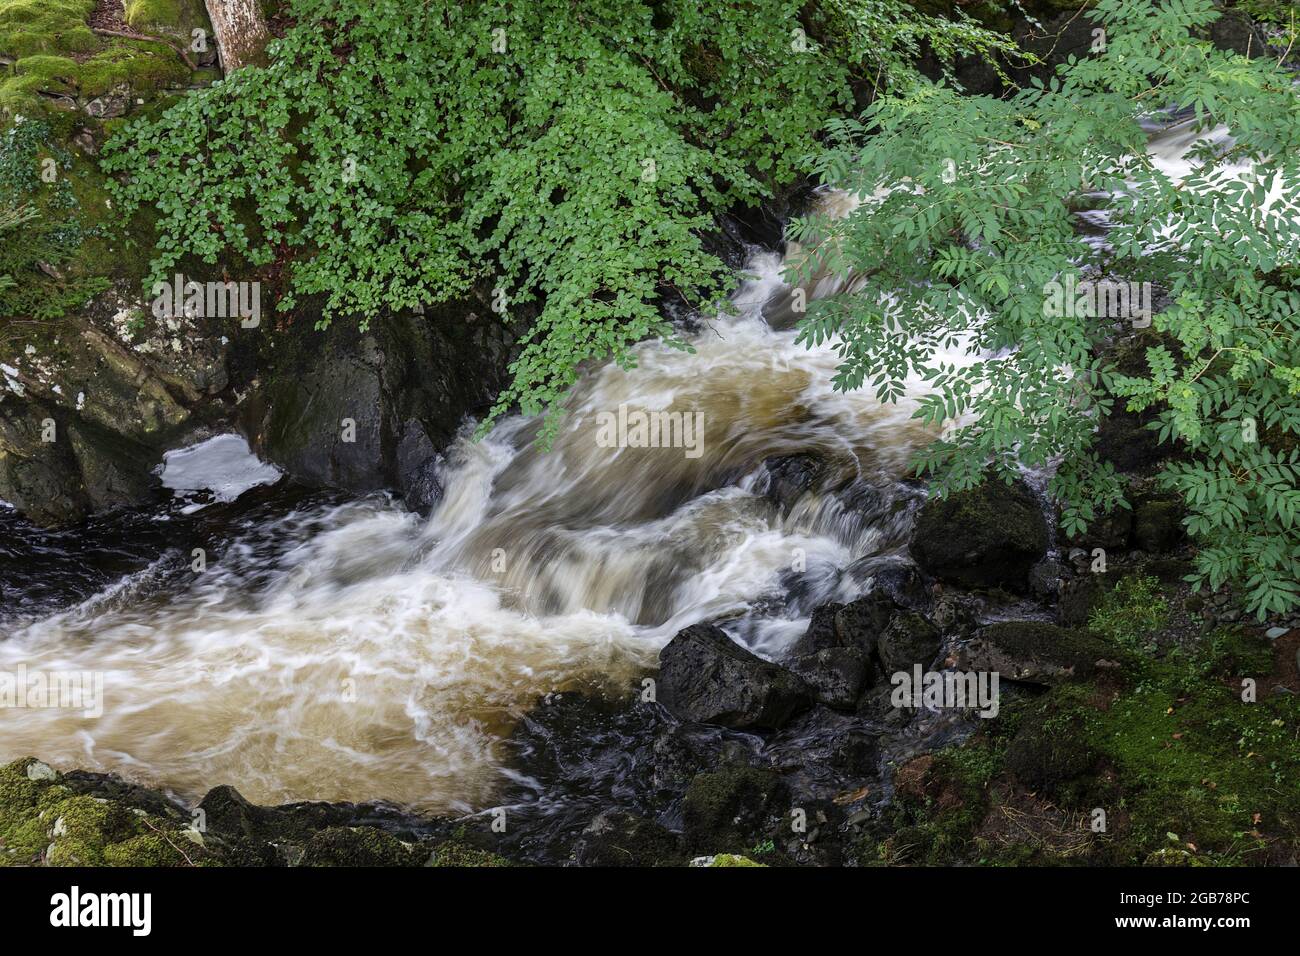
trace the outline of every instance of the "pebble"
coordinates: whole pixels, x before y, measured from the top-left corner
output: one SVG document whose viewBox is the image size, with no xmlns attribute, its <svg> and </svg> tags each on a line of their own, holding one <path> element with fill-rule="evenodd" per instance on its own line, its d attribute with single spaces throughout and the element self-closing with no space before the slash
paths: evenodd
<svg viewBox="0 0 1300 956">
<path fill-rule="evenodd" d="M 1265 633 L 1266 637 L 1270 639 L 1277 639 L 1289 633 L 1290 628 L 1282 627 L 1271 627 Z"/>
</svg>

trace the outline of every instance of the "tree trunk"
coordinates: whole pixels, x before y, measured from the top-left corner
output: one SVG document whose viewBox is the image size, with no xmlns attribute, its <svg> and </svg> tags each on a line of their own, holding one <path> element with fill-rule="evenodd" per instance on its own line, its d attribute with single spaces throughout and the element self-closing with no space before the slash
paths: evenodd
<svg viewBox="0 0 1300 956">
<path fill-rule="evenodd" d="M 265 62 L 265 49 L 271 38 L 260 4 L 260 0 L 204 0 L 213 28 L 223 71 L 227 75 L 245 65 L 258 65 Z"/>
</svg>

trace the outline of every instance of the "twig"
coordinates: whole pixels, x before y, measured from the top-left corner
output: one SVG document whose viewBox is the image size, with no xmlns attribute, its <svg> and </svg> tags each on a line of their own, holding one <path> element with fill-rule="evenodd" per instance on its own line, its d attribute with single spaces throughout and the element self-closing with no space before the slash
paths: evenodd
<svg viewBox="0 0 1300 956">
<path fill-rule="evenodd" d="M 182 48 L 166 38 L 150 35 L 140 34 L 108 28 L 92 27 L 92 32 L 102 35 L 117 37 L 140 41 L 156 42 L 166 45 L 179 55 L 191 72 L 195 72 L 199 69 L 197 65 Z"/>
</svg>

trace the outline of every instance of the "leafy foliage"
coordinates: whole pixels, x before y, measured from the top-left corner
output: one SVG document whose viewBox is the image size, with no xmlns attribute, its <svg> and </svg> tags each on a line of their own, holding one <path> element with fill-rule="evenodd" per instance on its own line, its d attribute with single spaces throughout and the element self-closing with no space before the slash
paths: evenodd
<svg viewBox="0 0 1300 956">
<path fill-rule="evenodd" d="M 920 17 L 898 0 L 826 0 L 805 14 L 803 2 L 597 0 L 577 6 L 557 0 L 411 4 L 392 0 L 291 0 L 287 13 L 297 25 L 273 47 L 267 69 L 244 69 L 207 91 L 188 96 L 159 119 L 135 123 L 116 139 L 106 168 L 127 174 L 116 197 L 125 212 L 152 205 L 163 215 L 154 275 L 165 276 L 187 256 L 210 263 L 233 253 L 258 270 L 288 269 L 290 282 L 279 308 L 319 303 L 319 326 L 343 315 L 366 324 L 381 314 L 491 289 L 493 303 L 513 315 L 536 314 L 493 418 L 517 404 L 528 415 L 557 408 L 585 361 L 610 357 L 629 366 L 631 344 L 655 335 L 677 344 L 658 304 L 668 290 L 698 305 L 722 296 L 731 280 L 700 240 L 714 213 L 730 205 L 754 203 L 807 172 L 806 150 L 829 117 L 852 105 L 854 79 L 896 76 L 922 40 L 948 53 L 1008 50 L 1007 42 L 970 24 Z"/>
<path fill-rule="evenodd" d="M 59 267 L 72 260 L 91 231 L 77 219 L 79 203 L 65 174 L 72 167 L 72 158 L 54 139 L 45 122 L 30 120 L 13 126 L 0 135 L 0 319 L 55 319 L 83 303 L 107 284 L 101 279 L 65 279 Z M 41 174 L 48 169 L 53 181 L 46 182 Z"/>
<path fill-rule="evenodd" d="M 1163 485 L 1181 492 L 1190 510 L 1187 528 L 1203 542 L 1194 579 L 1214 586 L 1237 581 L 1260 616 L 1300 606 L 1300 447 L 1300 285 L 1297 268 L 1300 239 L 1300 96 L 1278 64 L 1226 54 L 1193 37 L 1217 16 L 1210 0 L 1173 0 L 1158 7 L 1133 0 L 1100 0 L 1094 14 L 1104 24 L 1104 51 L 1065 63 L 1054 77 L 1002 98 L 968 97 L 929 83 L 876 100 L 859 119 L 832 122 L 834 146 L 815 162 L 824 178 L 860 196 L 862 205 L 840 222 L 811 217 L 797 225 L 796 238 L 826 237 L 818 256 L 833 270 L 858 277 L 860 292 L 814 305 L 800 328 L 806 342 L 835 341 L 843 359 L 834 384 L 846 390 L 870 383 L 882 400 L 897 400 L 910 374 L 934 387 L 916 413 L 926 424 L 949 427 L 917 462 L 941 494 L 979 484 L 989 467 L 1008 480 L 1023 466 L 1058 465 L 1050 489 L 1062 501 L 1063 525 L 1071 534 L 1124 499 L 1120 476 L 1092 449 L 1097 422 L 1122 400 L 1130 410 L 1156 409 L 1159 436 L 1183 452 L 1162 474 Z M 1174 303 L 1153 318 L 1160 343 L 1147 350 L 1148 375 L 1120 375 L 1105 348 L 1140 315 L 1059 292 L 1088 281 L 1156 284 Z M 1144 124 L 1168 104 L 1184 109 L 1186 128 L 1204 139 L 1186 155 L 1193 168 L 1179 181 L 1147 154 Z M 1078 231 L 1074 210 L 1091 207 L 1111 222 L 1107 242 L 1090 242 Z M 969 365 L 943 361 L 939 353 L 965 345 L 975 358 Z M 806 276 L 818 265 L 811 257 L 794 270 Z M 1211 135 L 1218 123 L 1231 130 L 1232 139 Z"/>
</svg>

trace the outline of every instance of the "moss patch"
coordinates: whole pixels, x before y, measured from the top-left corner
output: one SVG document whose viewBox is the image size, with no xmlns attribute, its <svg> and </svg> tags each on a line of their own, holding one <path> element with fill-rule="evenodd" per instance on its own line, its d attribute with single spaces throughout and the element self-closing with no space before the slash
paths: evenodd
<svg viewBox="0 0 1300 956">
<path fill-rule="evenodd" d="M 86 19 L 96 6 L 95 0 L 0 0 L 0 53 L 15 58 L 45 53 L 64 52 L 90 52 L 100 44 L 86 23 Z"/>
<path fill-rule="evenodd" d="M 118 801 L 77 794 L 43 764 L 33 758 L 24 758 L 0 768 L 0 865 L 99 866 L 167 866 L 217 862 L 212 855 L 183 836 L 177 823 L 130 807 Z"/>
</svg>

